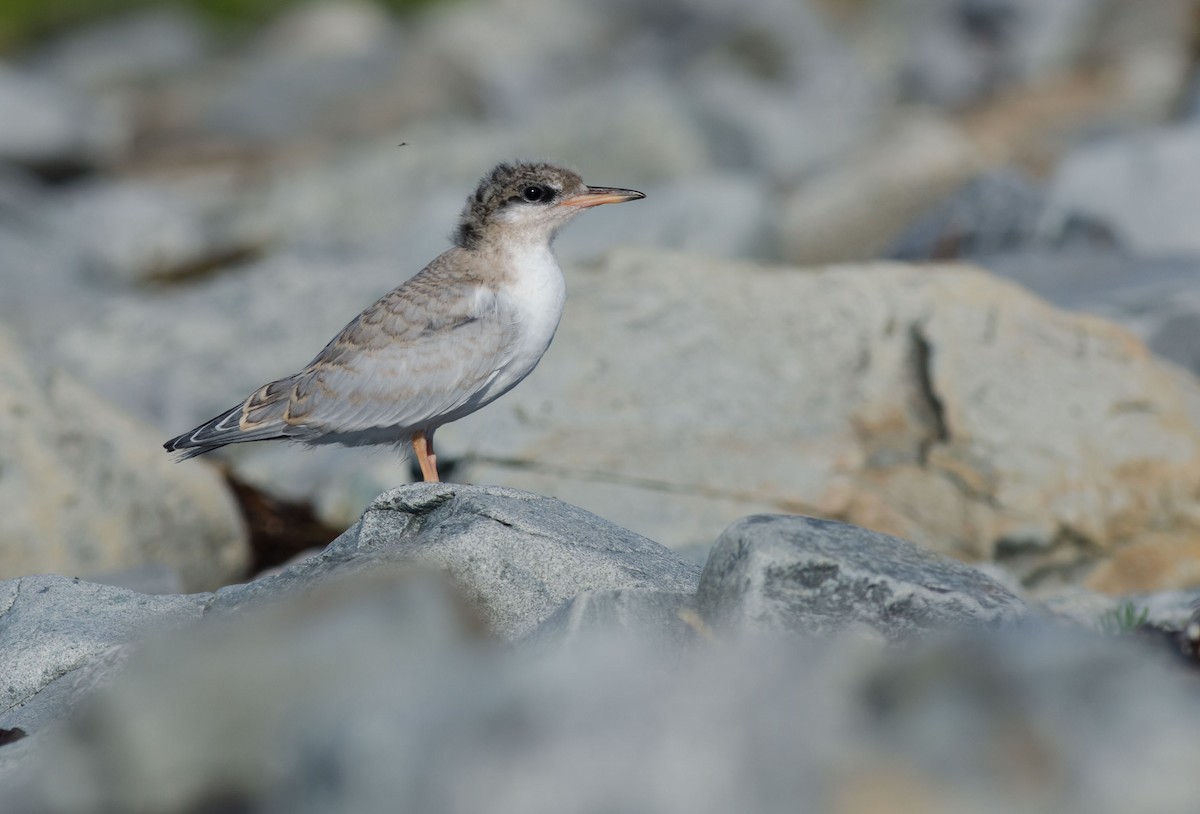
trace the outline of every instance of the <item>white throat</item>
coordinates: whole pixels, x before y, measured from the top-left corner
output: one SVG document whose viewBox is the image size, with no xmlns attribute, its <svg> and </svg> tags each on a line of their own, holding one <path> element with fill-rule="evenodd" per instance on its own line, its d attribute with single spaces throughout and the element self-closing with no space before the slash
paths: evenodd
<svg viewBox="0 0 1200 814">
<path fill-rule="evenodd" d="M 504 253 L 503 260 L 512 272 L 509 294 L 516 314 L 530 340 L 544 340 L 543 351 L 550 341 L 561 317 L 566 295 L 565 279 L 548 242 L 540 240 L 510 244 Z"/>
</svg>

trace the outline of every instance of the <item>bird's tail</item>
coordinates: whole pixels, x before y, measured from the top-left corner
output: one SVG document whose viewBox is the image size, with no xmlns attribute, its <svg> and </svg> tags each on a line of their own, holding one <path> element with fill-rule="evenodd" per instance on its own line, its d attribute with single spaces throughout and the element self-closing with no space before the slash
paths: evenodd
<svg viewBox="0 0 1200 814">
<path fill-rule="evenodd" d="M 177 460 L 186 460 L 213 451 L 228 444 L 290 437 L 285 431 L 290 428 L 283 419 L 290 397 L 293 380 L 287 379 L 264 385 L 241 404 L 224 412 L 193 429 L 166 442 L 163 447 L 169 452 L 179 453 Z"/>
</svg>

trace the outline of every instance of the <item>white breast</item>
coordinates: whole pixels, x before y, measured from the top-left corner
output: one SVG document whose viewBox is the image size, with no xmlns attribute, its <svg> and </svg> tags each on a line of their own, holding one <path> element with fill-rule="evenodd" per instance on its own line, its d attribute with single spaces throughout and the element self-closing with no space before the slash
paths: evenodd
<svg viewBox="0 0 1200 814">
<path fill-rule="evenodd" d="M 513 387 L 530 373 L 549 347 L 561 318 L 565 301 L 566 287 L 562 273 L 548 245 L 543 244 L 514 252 L 509 260 L 518 271 L 512 282 L 501 291 L 502 312 L 508 312 L 515 323 L 517 338 L 503 364 L 487 387 L 487 400 L 494 399 Z"/>
</svg>

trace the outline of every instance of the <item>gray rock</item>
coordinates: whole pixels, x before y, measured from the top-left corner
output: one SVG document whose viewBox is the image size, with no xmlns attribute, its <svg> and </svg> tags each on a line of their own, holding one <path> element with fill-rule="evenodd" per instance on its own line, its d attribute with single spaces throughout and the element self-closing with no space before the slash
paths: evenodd
<svg viewBox="0 0 1200 814">
<path fill-rule="evenodd" d="M 182 580 L 178 572 L 160 563 L 145 563 L 120 570 L 85 574 L 83 576 L 87 581 L 121 588 L 144 594 L 180 594 L 186 592 Z"/>
<path fill-rule="evenodd" d="M 548 648 L 577 647 L 587 646 L 598 639 L 617 636 L 643 642 L 650 646 L 680 651 L 696 642 L 697 638 L 712 634 L 693 607 L 692 594 L 643 589 L 615 589 L 581 593 L 567 602 L 524 638 L 524 642 Z"/>
<path fill-rule="evenodd" d="M 832 162 L 844 159 L 878 132 L 892 101 L 884 88 L 871 75 L 812 4 L 770 0 L 740 3 L 681 0 L 641 14 L 656 21 L 665 35 L 657 51 L 670 60 L 663 70 L 680 78 L 679 84 L 689 92 L 723 166 L 750 168 L 772 179 L 793 183 Z"/>
<path fill-rule="evenodd" d="M 1047 199 L 1045 190 L 1022 173 L 1009 169 L 1001 169 L 973 179 L 927 211 L 901 234 L 887 251 L 886 256 L 906 261 L 939 260 L 965 257 L 978 259 L 985 264 L 996 255 L 1042 249 L 1048 252 L 1079 251 L 1088 248 L 1111 249 L 1116 241 L 1107 224 L 1083 214 L 1055 219 L 1056 231 L 1051 232 L 1048 224 L 1041 223 Z M 1036 283 L 1031 290 L 1042 293 Z"/>
<path fill-rule="evenodd" d="M 983 632 L 914 649 L 770 642 L 702 648 L 689 655 L 608 641 L 582 642 L 568 653 L 472 645 L 452 606 L 426 583 L 366 586 L 351 580 L 336 596 L 291 605 L 182 635 L 137 654 L 122 679 L 97 695 L 69 725 L 25 749 L 25 782 L 4 788 L 6 802 L 29 814 L 146 810 L 181 814 L 219 803 L 252 812 L 386 812 L 402 804 L 419 811 L 560 812 L 631 811 L 665 813 L 936 810 L 973 814 L 1049 810 L 1071 814 L 1147 811 L 1186 814 L 1200 803 L 1189 769 L 1200 760 L 1194 679 L 1152 651 L 1126 641 L 1059 633 L 997 636 Z"/>
<path fill-rule="evenodd" d="M 52 202 L 50 216 L 59 234 L 77 244 L 84 272 L 105 283 L 125 284 L 163 280 L 195 274 L 245 259 L 265 247 L 270 236 L 257 229 L 258 223 L 239 216 L 238 196 L 234 190 L 211 184 L 172 185 L 150 182 L 125 181 L 78 185 Z"/>
<path fill-rule="evenodd" d="M 1123 326 L 1140 338 L 1158 356 L 1200 374 L 1200 288 L 1197 284 L 1200 258 L 1154 259 L 1136 257 L 1111 249 L 1081 247 L 1070 251 L 1059 251 L 1042 248 L 993 256 L 986 259 L 987 268 L 997 274 L 1013 280 L 1058 306 L 1096 314 Z"/>
<path fill-rule="evenodd" d="M 780 228 L 785 259 L 798 264 L 817 264 L 874 259 L 879 256 L 926 207 L 932 205 L 979 171 L 983 159 L 978 148 L 964 133 L 947 121 L 929 117 L 914 117 L 896 126 L 799 185 L 783 204 Z"/>
<path fill-rule="evenodd" d="M 187 590 L 214 588 L 242 575 L 249 560 L 248 537 L 238 508 L 220 475 L 209 466 L 177 467 L 161 451 L 159 436 L 67 375 L 35 373 L 12 342 L 0 334 L 0 577 L 15 577 L 33 573 L 85 574 L 124 569 L 154 563 L 176 570 Z"/>
<path fill-rule="evenodd" d="M 203 596 L 149 596 L 122 589 L 56 576 L 32 576 L 0 582 L 0 651 L 3 655 L 4 682 L 0 687 L 0 728 L 20 727 L 32 733 L 66 712 L 102 682 L 110 680 L 128 653 L 121 647 L 136 641 L 153 631 L 160 632 L 200 618 L 204 604 Z"/>
<path fill-rule="evenodd" d="M 1050 186 L 1047 210 L 1043 219 L 1044 228 L 1055 230 L 1076 213 L 1084 213 L 1108 223 L 1123 246 L 1141 256 L 1157 258 L 1200 255 L 1200 237 L 1187 213 L 1191 192 L 1200 181 L 1200 128 L 1174 127 L 1141 132 L 1078 148 L 1061 163 Z"/>
<path fill-rule="evenodd" d="M 1153 359 L 1125 330 L 1094 318 L 1057 312 L 1016 287 L 964 267 L 929 268 L 894 264 L 817 270 L 782 269 L 680 254 L 625 250 L 587 266 L 567 266 L 567 309 L 552 347 L 533 375 L 495 404 L 438 432 L 439 455 L 460 464 L 453 479 L 504 485 L 559 497 L 674 548 L 706 546 L 731 522 L 748 514 L 794 512 L 844 519 L 971 559 L 991 559 L 999 543 L 1031 553 L 1027 577 L 1050 557 L 1061 574 L 1130 539 L 1141 528 L 1179 528 L 1200 482 L 1200 392 L 1180 371 Z M 159 423 L 166 438 L 218 413 L 262 383 L 299 367 L 361 307 L 396 283 L 399 269 L 389 255 L 373 250 L 355 254 L 294 252 L 166 298 L 129 297 L 60 335 L 57 347 L 72 369 L 131 411 Z M 229 449 L 239 476 L 294 498 L 314 500 L 327 520 L 352 523 L 378 491 L 410 477 L 391 450 L 298 450 L 278 443 Z M 1149 398 L 1152 410 L 1130 410 Z M 1128 440 L 1097 445 L 1095 438 Z"/>
<path fill-rule="evenodd" d="M 623 71 L 610 78 L 591 81 L 560 97 L 540 101 L 536 108 L 505 122 L 495 135 L 502 140 L 491 143 L 489 153 L 507 158 L 513 154 L 551 156 L 572 164 L 590 183 L 633 186 L 691 179 L 714 172 L 714 152 L 701 121 L 678 86 L 662 76 L 644 71 Z M 497 154 L 499 146 L 505 145 L 506 153 Z M 597 110 L 604 110 L 604 116 L 596 117 Z"/>
<path fill-rule="evenodd" d="M 85 278 L 77 242 L 57 229 L 51 214 L 54 193 L 52 188 L 38 182 L 31 173 L 0 164 L 0 253 L 5 259 L 0 265 L 0 287 L 5 293 L 0 299 L 0 321 L 20 337 L 26 351 L 42 351 L 58 333 L 98 304 L 103 295 Z"/>
<path fill-rule="evenodd" d="M 210 50 L 209 39 L 199 20 L 182 7 L 166 6 L 137 11 L 65 33 L 39 48 L 28 62 L 32 68 L 82 89 L 97 89 L 136 81 L 155 80 L 198 66 Z"/>
<path fill-rule="evenodd" d="M 775 212 L 777 202 L 768 185 L 743 174 L 705 174 L 694 178 L 644 187 L 647 197 L 635 207 L 614 207 L 607 216 L 578 229 L 567 230 L 556 242 L 556 252 L 563 261 L 592 260 L 619 246 L 681 250 L 709 257 L 769 259 L 779 258 Z"/>
<path fill-rule="evenodd" d="M 1141 5 L 1095 0 L 888 0 L 884 2 L 836 5 L 840 29 L 879 81 L 895 85 L 905 100 L 947 108 L 976 110 L 990 101 L 1002 106 L 1022 97 L 1036 101 L 1046 90 L 1067 89 L 1064 99 L 1074 99 L 1073 91 L 1100 73 L 1106 78 L 1095 86 L 1102 109 L 1087 111 L 1088 129 L 1137 122 L 1158 122 L 1172 117 L 1188 76 L 1188 14 L 1194 10 L 1189 0 L 1173 0 Z M 1061 129 L 1051 140 L 1061 144 Z M 1042 122 L 1055 118 L 1041 113 Z"/>
<path fill-rule="evenodd" d="M 1093 456 L 1130 455 L 1130 460 L 1179 460 L 1184 448 L 1200 451 L 1195 384 L 1175 369 L 1155 361 L 1125 331 L 1092 318 L 1054 312 L 1018 289 L 960 267 L 933 268 L 892 265 L 810 271 L 771 269 L 658 253 L 613 253 L 601 264 L 570 273 L 567 309 L 555 343 L 533 376 L 491 408 L 443 430 L 441 452 L 465 451 L 463 476 L 558 495 L 674 547 L 710 541 L 722 527 L 747 514 L 792 511 L 834 517 L 921 542 L 963 558 L 990 559 L 1001 539 L 1043 561 L 1056 546 L 1057 523 L 1080 529 L 1072 505 L 1096 478 L 1145 495 L 1144 488 L 1190 495 L 1190 465 L 1167 464 L 1156 487 L 1143 475 L 1126 480 Z M 1115 406 L 1134 395 L 1158 399 L 1177 420 L 1143 423 Z M 1134 427 L 1163 429 L 1162 443 L 1094 445 L 1094 438 L 1124 438 Z M 1088 526 L 1091 538 L 1116 547 L 1137 534 Z M 1184 535 L 1190 523 L 1185 509 L 1167 523 Z M 1114 506 L 1112 491 L 1103 486 L 1091 506 Z M 980 314 L 995 313 L 995 334 Z M 1057 492 L 1069 481 L 1083 489 Z"/>
<path fill-rule="evenodd" d="M 369 54 L 307 56 L 303 59 L 273 56 L 245 64 L 237 81 L 214 85 L 212 95 L 198 112 L 194 128 L 208 138 L 256 144 L 286 141 L 296 133 L 363 132 L 368 129 L 346 113 L 352 100 L 377 92 L 395 77 L 395 69 L 387 49 Z"/>
<path fill-rule="evenodd" d="M 262 194 L 241 210 L 260 227 L 297 245 L 324 249 L 345 247 L 361 253 L 366 243 L 385 247 L 392 254 L 398 274 L 413 274 L 448 245 L 448 238 L 470 190 L 495 162 L 519 156 L 545 156 L 574 165 L 591 183 L 661 188 L 678 203 L 677 183 L 687 191 L 713 176 L 712 157 L 700 124 L 672 86 L 656 75 L 621 75 L 581 87 L 565 98 L 550 99 L 515 121 L 490 120 L 468 129 L 458 122 L 427 121 L 406 126 L 402 136 L 383 137 L 313 167 L 289 168 L 270 177 Z M 660 245 L 692 241 L 705 250 L 715 242 L 702 231 L 712 228 L 710 212 L 726 213 L 730 221 L 716 230 L 719 236 L 762 228 L 763 201 L 752 202 L 748 211 L 736 211 L 719 199 L 699 207 L 699 215 L 663 210 L 657 214 L 667 225 L 658 227 L 644 211 L 634 238 L 653 234 Z M 731 183 L 730 202 L 744 203 L 751 179 L 718 175 L 713 181 Z M 564 236 L 568 258 L 571 244 L 586 229 L 570 229 Z M 592 221 L 624 223 L 614 212 L 593 215 Z M 592 255 L 595 243 L 588 243 L 582 253 Z M 601 121 L 593 114 L 598 108 L 606 112 Z"/>
<path fill-rule="evenodd" d="M 186 652 L 207 654 L 174 679 L 182 654 L 163 636 L 134 656 L 141 666 L 118 676 L 103 693 L 114 693 L 142 710 L 155 709 L 151 716 L 109 708 L 94 696 L 66 726 L 44 732 L 47 754 L 64 757 L 71 741 L 93 727 L 122 729 L 136 717 L 147 723 L 163 714 L 190 730 L 135 758 L 141 769 L 121 768 L 106 776 L 115 784 L 109 790 L 116 808 L 149 806 L 160 811 L 183 811 L 194 797 L 215 792 L 207 786 L 210 771 L 221 777 L 221 795 L 237 795 L 261 781 L 264 766 L 251 756 L 276 747 L 274 739 L 298 719 L 297 701 L 318 717 L 337 708 L 339 675 L 351 681 L 342 686 L 355 695 L 353 671 L 362 670 L 399 679 L 392 691 L 408 694 L 435 676 L 427 668 L 434 664 L 444 667 L 458 660 L 471 625 L 443 581 L 418 573 L 399 573 L 393 570 L 347 581 L 329 580 L 317 591 L 258 614 L 235 619 L 219 618 L 172 635 L 170 639 L 189 642 Z M 83 762 L 41 801 L 59 812 L 95 802 L 79 798 L 97 778 L 87 756 L 75 753 Z M 307 734 L 291 748 L 275 752 L 268 763 L 299 768 L 315 746 Z M 411 686 L 392 669 L 402 652 L 427 663 L 411 675 Z M 240 728 L 243 736 L 231 739 L 220 752 L 212 752 L 210 737 Z M 29 775 L 28 753 L 9 771 L 15 779 Z M 133 750 L 122 754 L 133 758 L 144 744 L 131 744 Z M 204 767 L 188 779 L 186 766 Z M 14 799 L 8 787 L 5 800 Z"/>
<path fill-rule="evenodd" d="M 1031 83 L 1072 67 L 1088 51 L 1089 33 L 1095 30 L 1102 7 L 1100 0 L 945 0 L 932 3 L 911 1 L 891 4 L 892 19 L 904 20 L 913 34 L 903 76 L 910 94 L 919 100 L 956 108 L 977 102 L 1010 85 Z M 908 11 L 907 21 L 900 15 Z"/>
<path fill-rule="evenodd" d="M 1037 635 L 973 636 L 964 641 L 923 649 L 874 675 L 865 691 L 873 710 L 871 729 L 880 749 L 899 757 L 933 785 L 935 800 L 945 800 L 951 810 L 1000 811 L 1004 810 L 1117 811 L 1147 807 L 1180 814 L 1198 803 L 1196 789 L 1186 789 L 1176 778 L 1183 765 L 1176 761 L 1200 748 L 1195 736 L 1172 724 L 1178 714 L 1193 714 L 1194 676 L 1169 661 L 1170 656 L 1150 644 L 1055 632 Z M 884 811 L 907 784 L 886 782 L 871 795 Z M 1027 777 L 1032 754 L 1039 755 L 1036 766 L 1055 765 L 1050 778 L 1028 784 L 1015 778 Z M 1083 784 L 1068 778 L 1089 777 Z M 1140 741 L 1144 749 L 1129 748 Z"/>
<path fill-rule="evenodd" d="M 120 112 L 110 106 L 99 104 L 43 77 L 0 64 L 0 162 L 8 162 L 53 175 L 73 171 L 110 161 L 124 148 L 128 133 Z"/>
<path fill-rule="evenodd" d="M 150 635 L 163 633 L 204 614 L 224 618 L 284 601 L 317 607 L 360 586 L 373 590 L 400 582 L 426 584 L 432 574 L 454 594 L 459 613 L 477 629 L 511 640 L 527 635 L 571 598 L 578 600 L 543 631 L 544 641 L 558 643 L 619 621 L 628 630 L 652 623 L 643 635 L 679 642 L 694 632 L 680 610 L 697 583 L 699 570 L 662 547 L 571 506 L 528 493 L 444 484 L 418 484 L 381 495 L 359 524 L 316 555 L 299 560 L 275 574 L 209 593 L 153 597 L 115 587 L 50 576 L 29 577 L 0 583 L 0 655 L 5 663 L 6 684 L 0 688 L 0 727 L 20 726 L 31 734 L 62 715 L 99 686 L 113 681 L 135 645 Z"/>
<path fill-rule="evenodd" d="M 695 588 L 699 569 L 661 546 L 580 509 L 549 498 L 508 489 L 447 484 L 412 484 L 381 495 L 368 509 L 359 523 L 333 542 L 320 555 L 300 561 L 276 575 L 217 591 L 211 609 L 222 613 L 276 598 L 293 591 L 307 589 L 338 574 L 357 573 L 389 564 L 414 564 L 447 572 L 478 611 L 490 631 L 508 640 L 526 634 L 570 599 L 583 592 L 610 589 L 648 589 L 689 592 Z"/>
<path fill-rule="evenodd" d="M 388 87 L 404 82 L 398 64 L 405 47 L 388 14 L 377 4 L 366 2 L 315 2 L 288 10 L 246 47 L 173 85 L 163 135 L 175 142 L 255 149 L 286 143 L 314 143 L 329 138 L 382 130 L 391 123 L 392 95 Z"/>
<path fill-rule="evenodd" d="M 1104 630 L 1105 619 L 1131 606 L 1136 619 L 1144 616 L 1144 623 L 1170 630 L 1182 630 L 1200 607 L 1200 589 L 1167 591 L 1151 594 L 1129 594 L 1117 596 L 1099 593 L 1077 586 L 1071 586 L 1053 591 L 1037 598 L 1038 606 L 1048 612 L 1086 628 Z"/>
<path fill-rule="evenodd" d="M 1031 613 L 1025 602 L 979 571 L 903 540 L 844 524 L 810 518 L 760 515 L 738 521 L 720 536 L 704 569 L 697 595 L 697 608 L 706 621 L 720 631 L 767 631 L 828 636 L 854 625 L 866 625 L 892 641 L 951 627 L 993 626 L 1025 619 Z"/>
</svg>

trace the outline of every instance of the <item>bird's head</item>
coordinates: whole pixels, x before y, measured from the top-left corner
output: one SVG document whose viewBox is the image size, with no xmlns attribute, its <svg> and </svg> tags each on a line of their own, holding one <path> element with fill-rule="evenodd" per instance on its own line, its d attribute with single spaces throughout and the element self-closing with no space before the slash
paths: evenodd
<svg viewBox="0 0 1200 814">
<path fill-rule="evenodd" d="M 587 186 L 576 172 L 552 164 L 523 162 L 498 165 L 484 178 L 466 202 L 455 237 L 456 244 L 464 248 L 472 249 L 493 241 L 510 240 L 525 243 L 549 243 L 563 226 L 586 208 L 607 203 L 617 203 L 644 198 L 643 193 L 627 189 Z"/>
</svg>

